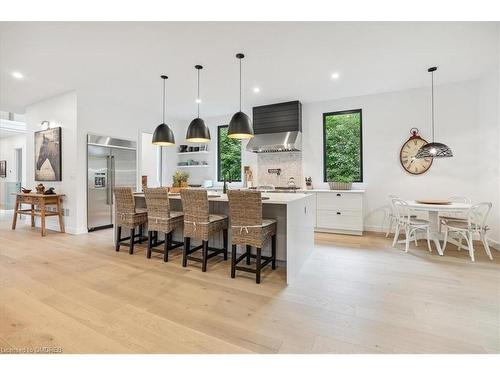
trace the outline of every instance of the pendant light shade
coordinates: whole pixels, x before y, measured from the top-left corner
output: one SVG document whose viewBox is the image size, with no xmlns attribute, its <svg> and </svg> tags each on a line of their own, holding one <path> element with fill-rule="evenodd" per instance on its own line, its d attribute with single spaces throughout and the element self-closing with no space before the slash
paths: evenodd
<svg viewBox="0 0 500 375">
<path fill-rule="evenodd" d="M 204 68 L 200 65 L 196 65 L 194 69 L 197 69 L 197 100 L 196 98 L 197 106 L 197 118 L 191 121 L 187 131 L 186 138 L 186 142 L 196 143 L 200 143 L 209 142 L 211 138 L 209 129 L 206 125 L 203 119 L 199 118 L 199 105 L 201 101 L 200 98 L 200 70 Z"/>
<path fill-rule="evenodd" d="M 235 139 L 248 139 L 253 138 L 254 134 L 253 127 L 252 123 L 248 115 L 241 111 L 241 61 L 245 56 L 239 52 L 236 57 L 239 61 L 239 65 L 240 71 L 239 76 L 240 80 L 239 89 L 239 111 L 235 113 L 232 117 L 228 127 L 228 137 Z"/>
<path fill-rule="evenodd" d="M 210 133 L 208 128 L 204 122 L 204 120 L 200 118 L 196 118 L 192 120 L 188 128 L 186 138 L 188 142 L 206 142 L 210 141 Z"/>
<path fill-rule="evenodd" d="M 435 142 L 431 142 L 421 147 L 417 153 L 415 157 L 420 159 L 423 158 L 433 158 L 452 157 L 453 154 L 450 148 L 446 145 L 442 143 Z"/>
<path fill-rule="evenodd" d="M 242 139 L 250 139 L 254 136 L 252 123 L 248 115 L 243 112 L 239 111 L 234 114 L 231 119 L 229 124 L 228 135 L 229 138 Z"/>
<path fill-rule="evenodd" d="M 167 124 L 163 123 L 159 125 L 158 125 L 153 133 L 152 142 L 154 145 L 163 146 L 170 146 L 175 144 L 175 140 L 173 131 L 171 129 Z"/>
<path fill-rule="evenodd" d="M 161 77 L 163 81 L 163 110 L 162 123 L 157 126 L 153 134 L 152 140 L 152 144 L 160 146 L 170 146 L 175 144 L 174 134 L 171 128 L 165 123 L 166 101 L 166 94 L 165 81 L 169 78 L 165 75 L 162 75 Z"/>
<path fill-rule="evenodd" d="M 432 67 L 427 70 L 431 75 L 431 98 L 432 128 L 432 142 L 425 145 L 420 148 L 414 158 L 420 159 L 425 158 L 437 158 L 452 157 L 453 155 L 452 150 L 445 144 L 434 141 L 434 73 L 437 69 L 437 67 Z"/>
</svg>

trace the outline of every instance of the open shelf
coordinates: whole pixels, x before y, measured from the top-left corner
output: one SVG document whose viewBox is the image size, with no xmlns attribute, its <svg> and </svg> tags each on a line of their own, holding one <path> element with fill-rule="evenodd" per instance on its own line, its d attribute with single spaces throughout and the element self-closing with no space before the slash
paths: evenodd
<svg viewBox="0 0 500 375">
<path fill-rule="evenodd" d="M 176 154 L 181 155 L 186 155 L 203 154 L 208 154 L 211 152 L 207 151 L 194 151 L 192 152 L 179 152 Z"/>
</svg>

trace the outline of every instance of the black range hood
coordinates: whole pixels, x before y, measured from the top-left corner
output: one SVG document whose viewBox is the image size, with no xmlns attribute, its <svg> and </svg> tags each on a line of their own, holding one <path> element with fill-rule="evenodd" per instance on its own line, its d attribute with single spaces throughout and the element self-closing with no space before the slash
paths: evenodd
<svg viewBox="0 0 500 375">
<path fill-rule="evenodd" d="M 248 143 L 246 149 L 249 151 L 258 153 L 269 152 L 280 152 L 301 151 L 302 125 L 302 115 L 301 104 L 298 100 L 289 102 L 266 105 L 253 108 L 253 120 L 254 136 Z"/>
</svg>

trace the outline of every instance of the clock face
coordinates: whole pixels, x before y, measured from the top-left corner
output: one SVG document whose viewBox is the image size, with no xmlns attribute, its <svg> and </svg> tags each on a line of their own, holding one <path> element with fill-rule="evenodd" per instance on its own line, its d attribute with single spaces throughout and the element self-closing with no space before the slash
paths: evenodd
<svg viewBox="0 0 500 375">
<path fill-rule="evenodd" d="M 400 153 L 400 160 L 401 164 L 406 171 L 412 174 L 418 175 L 424 173 L 429 170 L 430 166 L 432 165 L 433 159 L 431 158 L 420 159 L 416 159 L 415 156 L 420 148 L 428 142 L 418 136 L 416 137 L 412 137 L 405 142 L 402 147 Z"/>
</svg>

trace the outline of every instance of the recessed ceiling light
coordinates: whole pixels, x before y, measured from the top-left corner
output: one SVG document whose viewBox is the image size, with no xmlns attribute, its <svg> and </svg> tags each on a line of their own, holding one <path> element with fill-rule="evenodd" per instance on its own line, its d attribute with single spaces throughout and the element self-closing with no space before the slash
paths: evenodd
<svg viewBox="0 0 500 375">
<path fill-rule="evenodd" d="M 260 88 L 258 87 L 254 87 L 253 90 L 254 93 L 259 93 L 260 92 Z"/>
<path fill-rule="evenodd" d="M 196 100 L 196 104 L 197 102 L 198 104 L 202 102 L 203 101 L 199 98 L 197 98 Z"/>
<path fill-rule="evenodd" d="M 339 78 L 339 73 L 336 72 L 331 74 L 331 78 L 335 80 Z"/>
<path fill-rule="evenodd" d="M 23 79 L 24 77 L 24 75 L 22 73 L 15 71 L 13 73 L 12 71 L 12 76 L 17 79 Z"/>
</svg>

